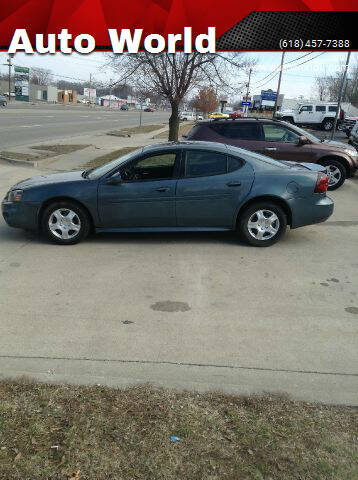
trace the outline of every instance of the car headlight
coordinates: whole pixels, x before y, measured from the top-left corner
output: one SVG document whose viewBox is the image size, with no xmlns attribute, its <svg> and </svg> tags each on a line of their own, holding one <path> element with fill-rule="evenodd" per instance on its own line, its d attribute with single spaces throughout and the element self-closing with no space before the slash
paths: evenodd
<svg viewBox="0 0 358 480">
<path fill-rule="evenodd" d="M 358 152 L 354 149 L 349 149 L 347 148 L 343 151 L 347 154 L 351 156 L 358 156 Z"/>
<path fill-rule="evenodd" d="M 24 191 L 20 189 L 10 190 L 7 196 L 7 201 L 12 202 L 20 202 L 22 198 L 23 192 Z"/>
</svg>

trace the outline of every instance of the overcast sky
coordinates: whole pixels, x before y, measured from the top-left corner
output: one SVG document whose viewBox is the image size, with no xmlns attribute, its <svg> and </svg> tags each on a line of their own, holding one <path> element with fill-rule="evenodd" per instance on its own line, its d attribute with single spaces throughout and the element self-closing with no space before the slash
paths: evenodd
<svg viewBox="0 0 358 480">
<path fill-rule="evenodd" d="M 86 55 L 82 55 L 75 53 L 68 55 L 57 53 L 53 55 L 48 54 L 42 55 L 38 54 L 28 55 L 21 53 L 16 53 L 13 63 L 17 65 L 50 69 L 57 80 L 69 77 L 80 80 L 88 80 L 91 73 L 93 79 L 106 83 L 116 78 L 114 72 L 106 64 L 108 60 L 105 53 L 93 53 Z M 285 61 L 287 69 L 284 73 L 281 86 L 281 91 L 288 99 L 302 95 L 309 97 L 313 94 L 315 77 L 334 73 L 346 59 L 347 53 L 343 52 L 315 52 L 309 55 L 305 52 L 286 52 Z M 243 55 L 257 60 L 257 65 L 251 79 L 250 94 L 260 94 L 261 89 L 269 89 L 276 90 L 278 78 L 278 69 L 281 59 L 281 52 L 250 52 Z M 358 57 L 358 53 L 352 53 L 350 64 L 356 64 Z M 6 53 L 0 53 L 1 64 L 5 63 L 7 57 Z M 7 69 L 1 65 L 1 72 L 5 73 Z"/>
</svg>

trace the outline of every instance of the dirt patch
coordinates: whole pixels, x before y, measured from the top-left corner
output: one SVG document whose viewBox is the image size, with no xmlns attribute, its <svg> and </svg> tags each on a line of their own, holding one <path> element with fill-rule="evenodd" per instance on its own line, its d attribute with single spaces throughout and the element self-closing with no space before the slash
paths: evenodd
<svg viewBox="0 0 358 480">
<path fill-rule="evenodd" d="M 1 151 L 0 153 L 0 157 L 7 159 L 13 160 L 32 161 L 37 160 L 41 158 L 45 158 L 47 156 L 45 155 L 34 155 L 22 153 L 7 151 Z"/>
<path fill-rule="evenodd" d="M 96 168 L 101 166 L 109 162 L 129 153 L 135 150 L 142 148 L 141 146 L 136 146 L 134 147 L 124 147 L 118 150 L 113 151 L 98 157 L 94 159 L 83 165 L 84 168 Z"/>
<path fill-rule="evenodd" d="M 120 137 L 127 136 L 131 136 L 132 134 L 136 134 L 149 133 L 153 131 L 158 130 L 164 127 L 164 125 L 143 125 L 141 126 L 124 128 L 117 131 L 111 131 L 107 133 L 107 135 L 120 136 Z"/>
<path fill-rule="evenodd" d="M 151 306 L 152 309 L 157 311 L 168 312 L 184 312 L 190 310 L 190 308 L 188 304 L 184 302 L 170 301 L 164 301 L 160 302 L 157 302 Z"/>
<path fill-rule="evenodd" d="M 255 480 L 346 480 L 356 478 L 357 468 L 357 409 L 345 407 L 332 407 L 293 401 L 273 395 L 244 397 L 214 393 L 201 394 L 157 389 L 144 385 L 121 390 L 99 386 L 89 387 L 62 385 L 48 385 L 28 382 L 2 381 L 0 385 L 0 477 L 7 480 L 32 479 L 68 480 L 71 476 L 79 480 L 117 479 L 160 480 Z"/>
<path fill-rule="evenodd" d="M 182 135 L 187 135 L 188 133 L 191 129 L 194 124 L 195 123 L 191 122 L 180 125 L 179 130 L 179 137 L 184 136 Z M 161 139 L 165 138 L 168 139 L 169 130 L 165 130 L 167 131 L 162 132 L 157 135 L 156 135 L 152 138 L 157 139 Z"/>
<path fill-rule="evenodd" d="M 71 145 L 59 144 L 55 144 L 53 145 L 39 145 L 31 146 L 32 149 L 39 150 L 49 151 L 58 155 L 62 154 L 71 153 L 85 148 L 91 145 L 87 144 L 75 144 Z"/>
<path fill-rule="evenodd" d="M 355 314 L 358 315 L 358 307 L 346 307 L 345 310 L 346 311 L 349 313 Z"/>
</svg>

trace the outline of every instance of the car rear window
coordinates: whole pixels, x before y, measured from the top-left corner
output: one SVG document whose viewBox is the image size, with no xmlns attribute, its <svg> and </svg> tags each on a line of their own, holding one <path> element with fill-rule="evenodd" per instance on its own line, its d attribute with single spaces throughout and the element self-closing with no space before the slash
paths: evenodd
<svg viewBox="0 0 358 480">
<path fill-rule="evenodd" d="M 194 150 L 186 152 L 185 165 L 185 177 L 217 175 L 227 173 L 227 155 L 219 153 L 210 151 L 201 151 Z"/>
<path fill-rule="evenodd" d="M 262 136 L 262 132 L 260 124 L 257 122 L 247 122 L 247 123 L 232 121 L 232 123 L 211 123 L 210 128 L 220 135 L 230 139 L 260 141 Z"/>
</svg>

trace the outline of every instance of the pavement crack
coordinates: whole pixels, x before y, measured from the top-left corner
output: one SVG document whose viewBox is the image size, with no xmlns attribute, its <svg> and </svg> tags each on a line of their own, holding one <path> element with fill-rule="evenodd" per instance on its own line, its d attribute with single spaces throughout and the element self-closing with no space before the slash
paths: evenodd
<svg viewBox="0 0 358 480">
<path fill-rule="evenodd" d="M 348 372 L 333 372 L 309 370 L 300 370 L 280 368 L 261 367 L 240 365 L 226 365 L 220 364 L 200 363 L 184 362 L 140 360 L 115 359 L 80 357 L 63 357 L 41 356 L 2 355 L 0 355 L 0 359 L 13 359 L 36 360 L 76 361 L 79 362 L 81 361 L 90 362 L 133 364 L 154 365 L 164 365 L 183 366 L 207 368 L 225 368 L 235 370 L 247 370 L 260 371 L 277 372 L 301 374 L 329 375 L 334 376 L 343 376 L 358 377 L 358 373 Z"/>
</svg>

